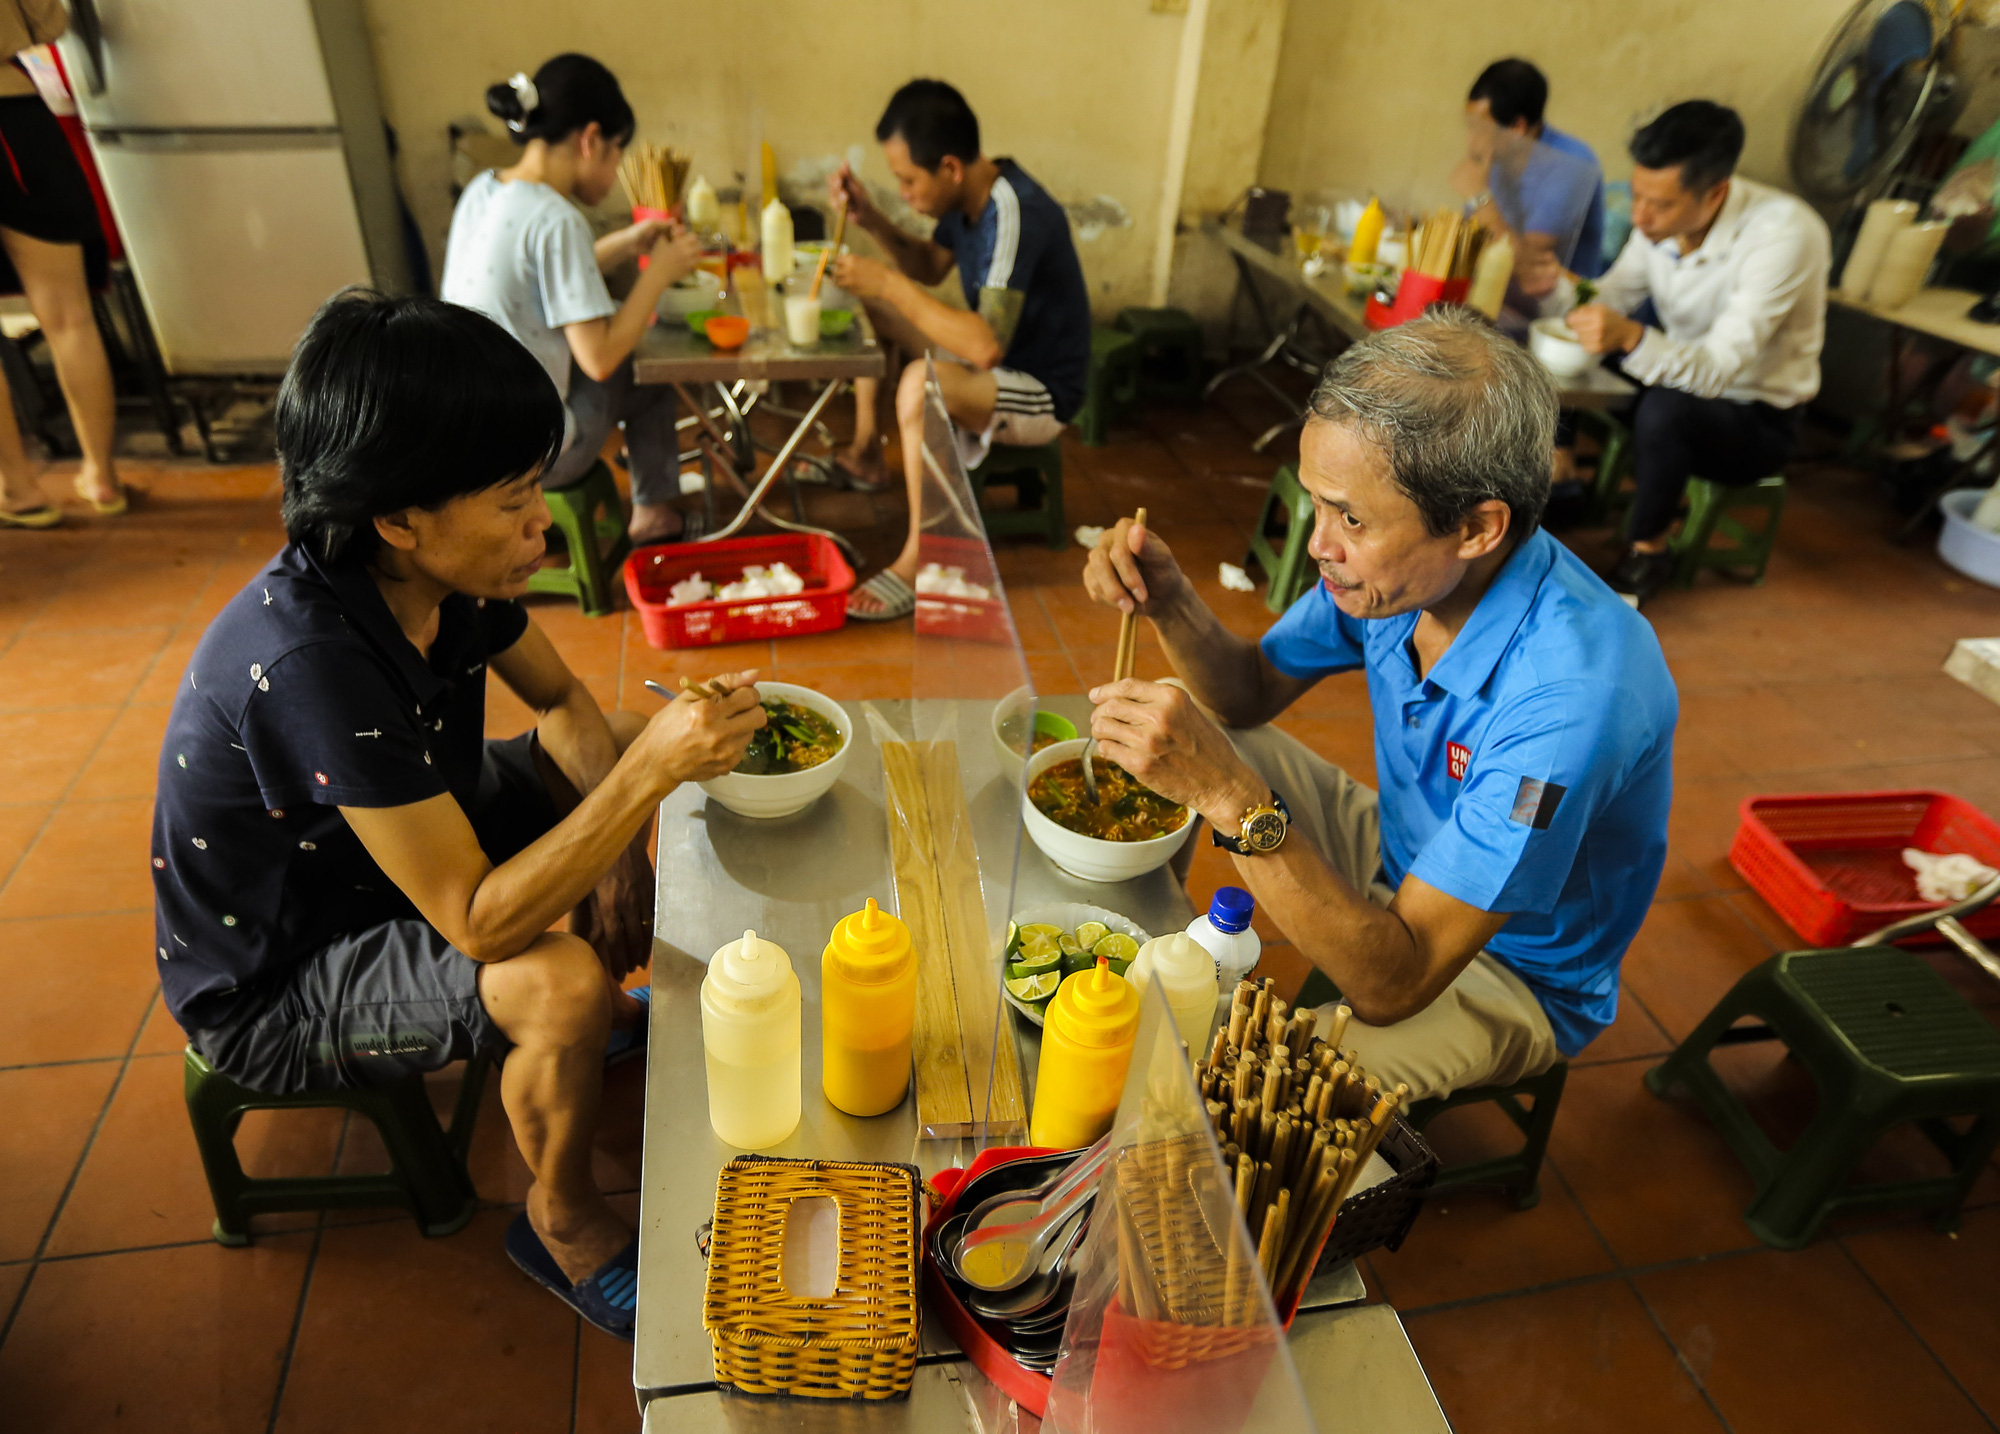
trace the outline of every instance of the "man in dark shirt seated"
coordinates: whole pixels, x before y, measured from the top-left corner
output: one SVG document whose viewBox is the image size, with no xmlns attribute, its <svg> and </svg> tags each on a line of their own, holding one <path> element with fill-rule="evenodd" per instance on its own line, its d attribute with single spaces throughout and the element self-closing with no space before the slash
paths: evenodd
<svg viewBox="0 0 2000 1434">
<path fill-rule="evenodd" d="M 212 1065 L 249 1088 L 276 1093 L 367 1086 L 434 1069 L 487 1048 L 506 1051 L 500 1094 L 535 1183 L 506 1243 L 511 1257 L 602 1329 L 631 1338 L 637 1245 L 592 1181 L 590 1155 L 607 1048 L 639 1046 L 646 1007 L 619 986 L 650 954 L 652 883 L 641 830 L 671 788 L 732 769 L 763 717 L 747 672 L 722 679 L 734 691 L 719 701 L 682 696 L 651 716 L 603 712 L 517 602 L 543 553 L 549 518 L 537 481 L 564 441 L 563 403 L 533 356 L 487 317 L 443 302 L 350 292 L 328 302 L 302 337 L 277 401 L 275 427 L 289 543 L 210 624 L 183 679 L 163 744 L 152 841 L 159 973 L 167 1007 Z M 540 715 L 536 729 L 508 741 L 483 740 L 487 668 Z M 566 913 L 573 935 L 549 930 Z"/>
<path fill-rule="evenodd" d="M 880 246 L 893 264 L 857 256 L 844 257 L 832 272 L 836 282 L 862 300 L 880 336 L 918 357 L 904 369 L 895 398 L 911 511 L 905 546 L 895 560 L 850 596 L 848 615 L 863 620 L 891 620 L 913 612 L 924 467 L 921 458 L 927 351 L 934 350 L 938 384 L 968 469 L 983 461 L 991 445 L 1037 446 L 1054 440 L 1083 403 L 1092 339 L 1090 302 L 1064 209 L 1012 159 L 983 156 L 977 118 L 958 91 L 940 80 L 914 80 L 893 95 L 875 131 L 905 204 L 937 223 L 928 239 L 909 233 L 884 214 L 846 164 L 830 178 L 831 195 Z M 835 459 L 863 489 L 879 486 L 885 477 L 875 417 L 876 381 L 858 380 L 855 442 Z M 949 306 L 926 290 L 942 282 L 957 267 L 966 308 Z"/>
</svg>

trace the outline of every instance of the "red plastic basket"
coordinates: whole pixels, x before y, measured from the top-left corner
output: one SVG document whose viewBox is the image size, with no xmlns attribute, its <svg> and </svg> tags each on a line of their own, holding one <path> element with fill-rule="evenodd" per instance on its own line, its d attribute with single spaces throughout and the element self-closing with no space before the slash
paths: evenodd
<svg viewBox="0 0 2000 1434">
<path fill-rule="evenodd" d="M 1937 908 L 1942 904 L 1922 900 L 1900 852 L 1910 846 L 1935 854 L 1962 852 L 1989 866 L 2000 867 L 2000 825 L 1967 801 L 1934 790 L 1810 795 L 1754 796 L 1740 804 L 1741 822 L 1728 856 L 1732 865 L 1804 941 L 1815 947 L 1841 946 L 1903 918 Z M 1982 938 L 2000 937 L 2000 906 L 1993 906 L 1965 920 L 1966 927 Z M 1926 933 L 1911 939 L 1914 943 L 1933 939 Z"/>
<path fill-rule="evenodd" d="M 632 552 L 623 571 L 626 588 L 649 645 L 662 649 L 679 649 L 834 631 L 845 624 L 847 597 L 855 583 L 855 573 L 832 540 L 816 535 L 776 534 L 724 539 L 706 543 L 659 545 Z M 793 596 L 668 607 L 672 585 L 699 572 L 718 588 L 739 578 L 747 565 L 769 566 L 782 560 L 805 579 L 805 590 Z"/>
</svg>

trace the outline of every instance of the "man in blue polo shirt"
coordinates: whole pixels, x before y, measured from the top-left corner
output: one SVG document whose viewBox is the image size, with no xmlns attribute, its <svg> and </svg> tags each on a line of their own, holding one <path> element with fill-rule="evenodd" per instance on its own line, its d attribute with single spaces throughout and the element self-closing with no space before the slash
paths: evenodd
<svg viewBox="0 0 2000 1434">
<path fill-rule="evenodd" d="M 1122 521 L 1093 551 L 1084 578 L 1092 597 L 1151 619 L 1180 684 L 1128 681 L 1095 689 L 1092 730 L 1107 757 L 1206 818 L 1267 914 L 1314 965 L 1328 974 L 1356 1013 L 1348 1040 L 1372 1074 L 1409 1083 L 1416 1099 L 1523 1078 L 1578 1052 L 1615 1017 L 1620 962 L 1649 905 L 1664 863 L 1677 697 L 1652 629 L 1536 524 L 1548 490 L 1557 394 L 1539 365 L 1491 327 L 1449 311 L 1368 338 L 1332 363 L 1313 397 L 1298 472 L 1318 512 L 1311 548 L 1323 578 L 1256 645 L 1229 632 L 1204 604 L 1159 537 Z M 1325 675 L 1365 667 L 1374 717 L 1379 796 L 1268 724 Z"/>
<path fill-rule="evenodd" d="M 1486 226 L 1509 233 L 1516 250 L 1516 279 L 1522 297 L 1538 300 L 1554 292 L 1564 269 L 1588 279 L 1603 273 L 1604 192 L 1601 165 L 1589 145 L 1545 122 L 1549 83 L 1535 64 L 1512 57 L 1491 64 L 1474 80 L 1465 107 L 1469 151 L 1452 178 Z"/>
</svg>

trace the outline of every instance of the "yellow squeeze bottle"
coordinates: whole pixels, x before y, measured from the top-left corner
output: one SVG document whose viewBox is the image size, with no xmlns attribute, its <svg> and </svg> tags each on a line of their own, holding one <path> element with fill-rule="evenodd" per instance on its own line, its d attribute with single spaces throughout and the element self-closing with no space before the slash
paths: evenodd
<svg viewBox="0 0 2000 1434">
<path fill-rule="evenodd" d="M 712 956 L 700 993 L 709 1111 L 712 1128 L 721 1140 L 740 1149 L 755 1150 L 778 1144 L 791 1134 L 801 1118 L 801 991 L 787 952 L 747 930 L 741 941 L 725 944 Z"/>
<path fill-rule="evenodd" d="M 1030 1131 L 1031 1143 L 1059 1150 L 1087 1146 L 1108 1130 L 1117 1110 L 1131 1056 L 1140 1013 L 1139 997 L 1128 981 L 1110 970 L 1108 958 L 1100 958 L 1094 968 L 1066 977 L 1049 1004 L 1045 1018 Z"/>
<path fill-rule="evenodd" d="M 828 1102 L 849 1115 L 868 1117 L 889 1112 L 901 1104 L 910 1082 L 912 1039 L 916 998 L 917 963 L 907 926 L 869 898 L 864 909 L 837 923 L 822 956 L 821 989 L 822 1027 L 822 1085 Z"/>
<path fill-rule="evenodd" d="M 1375 261 L 1385 221 L 1385 217 L 1378 198 L 1372 198 L 1357 222 L 1349 247 L 1348 262 L 1354 264 L 1370 263 Z"/>
</svg>

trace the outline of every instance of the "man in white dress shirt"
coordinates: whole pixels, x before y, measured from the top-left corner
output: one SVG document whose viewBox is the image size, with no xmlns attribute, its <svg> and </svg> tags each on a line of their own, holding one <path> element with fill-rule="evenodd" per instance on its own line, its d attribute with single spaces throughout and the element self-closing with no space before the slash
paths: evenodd
<svg viewBox="0 0 2000 1434">
<path fill-rule="evenodd" d="M 1632 415 L 1636 493 L 1630 519 L 1631 548 L 1609 577 L 1613 588 L 1642 602 L 1670 575 L 1674 559 L 1665 551 L 1688 477 L 1744 485 L 1780 471 L 1791 453 L 1803 407 L 1818 391 L 1830 244 L 1827 226 L 1811 208 L 1794 196 L 1732 175 L 1744 142 L 1744 127 L 1734 110 L 1705 100 L 1671 106 L 1631 140 L 1634 231 L 1618 259 L 1600 282 L 1597 301 L 1572 310 L 1567 321 L 1591 352 L 1616 355 L 1626 376 L 1645 386 Z M 1663 327 L 1650 327 L 1629 316 L 1650 297 Z"/>
</svg>

